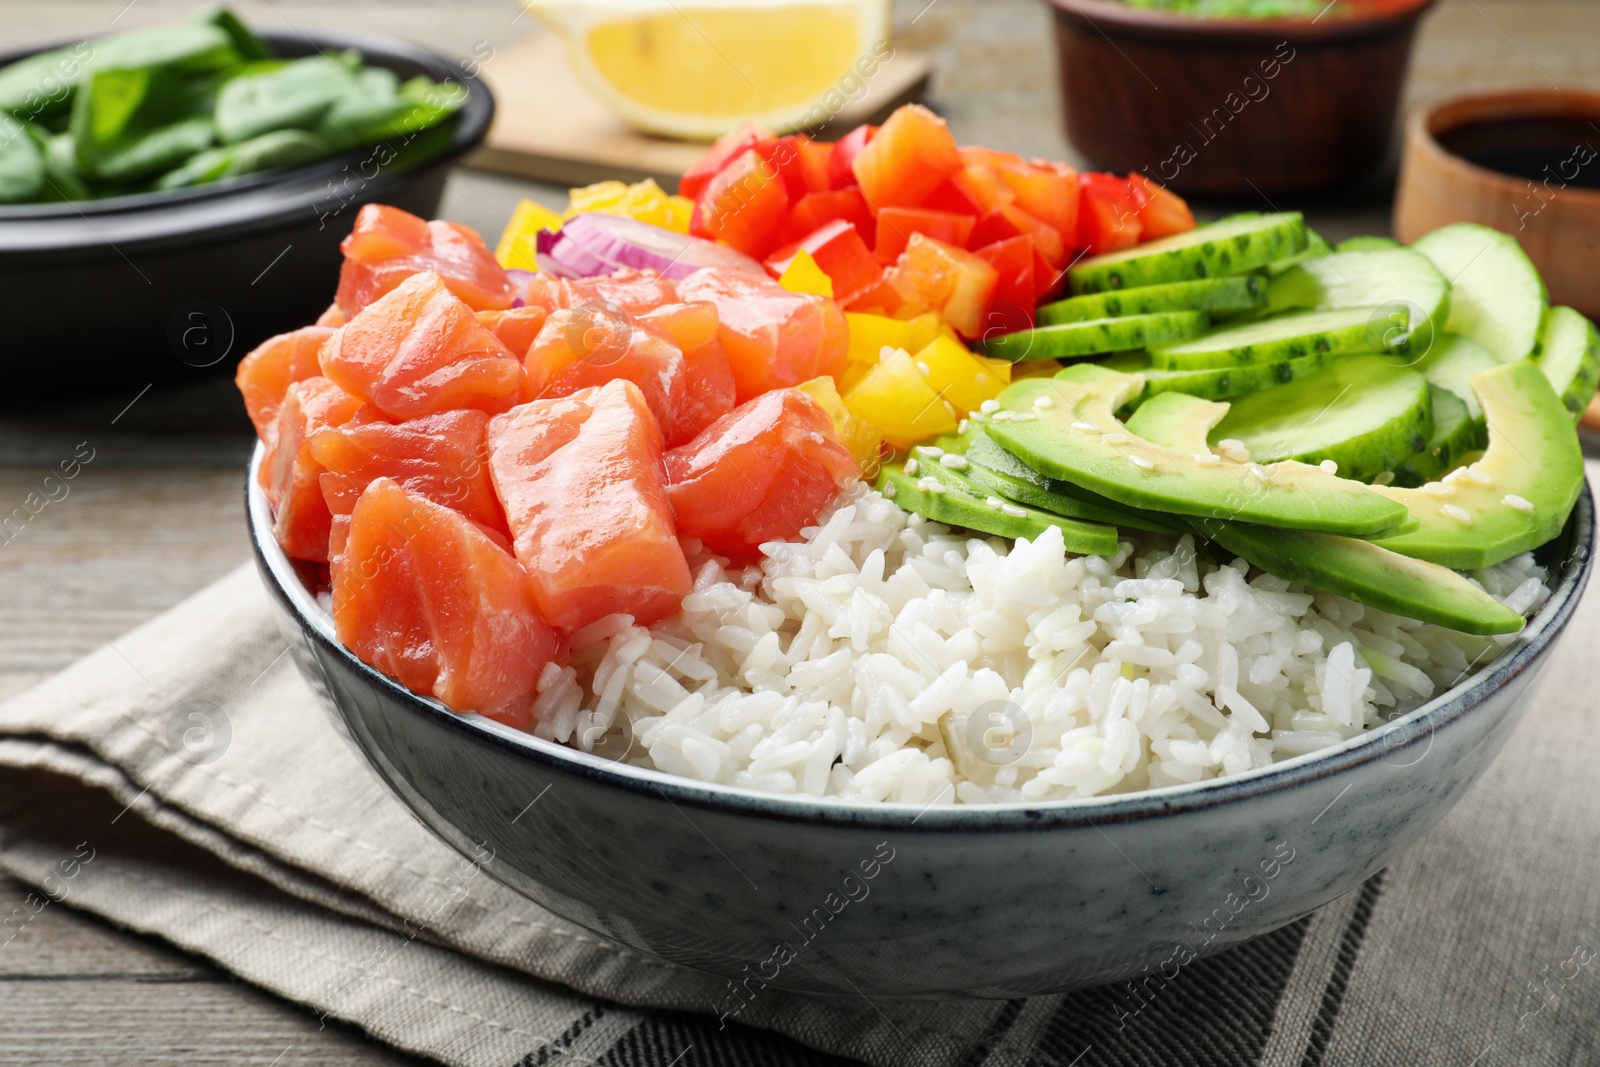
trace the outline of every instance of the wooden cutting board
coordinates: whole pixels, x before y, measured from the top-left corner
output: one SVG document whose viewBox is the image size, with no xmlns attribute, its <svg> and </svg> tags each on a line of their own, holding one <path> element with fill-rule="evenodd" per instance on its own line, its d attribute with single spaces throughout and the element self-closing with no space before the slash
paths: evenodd
<svg viewBox="0 0 1600 1067">
<path fill-rule="evenodd" d="M 481 75 L 496 97 L 497 112 L 484 147 L 466 161 L 468 166 L 559 185 L 582 186 L 609 178 L 632 182 L 650 177 L 672 192 L 684 171 L 705 152 L 705 144 L 673 140 L 637 131 L 615 116 L 584 87 L 568 62 L 562 41 L 556 34 L 543 30 L 502 49 L 482 67 Z M 868 83 L 864 97 L 847 105 L 830 125 L 836 135 L 864 122 L 878 121 L 899 105 L 920 98 L 927 87 L 930 63 L 924 55 L 897 51 Z"/>
</svg>

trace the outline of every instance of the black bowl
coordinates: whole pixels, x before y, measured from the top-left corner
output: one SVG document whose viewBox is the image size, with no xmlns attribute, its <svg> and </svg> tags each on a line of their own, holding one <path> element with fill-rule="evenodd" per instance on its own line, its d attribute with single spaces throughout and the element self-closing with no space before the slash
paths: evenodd
<svg viewBox="0 0 1600 1067">
<path fill-rule="evenodd" d="M 358 49 L 368 63 L 392 69 L 403 79 L 419 75 L 462 83 L 470 94 L 459 116 L 403 145 L 397 140 L 300 166 L 198 188 L 83 202 L 0 207 L 0 321 L 5 323 L 5 370 L 9 381 L 23 389 L 12 400 L 86 389 L 121 389 L 218 373 L 268 336 L 311 323 L 332 300 L 341 261 L 338 246 L 360 206 L 376 200 L 429 218 L 436 212 L 450 167 L 484 141 L 495 107 L 488 87 L 442 56 L 397 38 L 319 29 L 307 34 L 262 34 L 279 54 L 290 58 L 346 48 Z M 0 65 L 57 45 L 52 43 L 0 55 Z"/>
</svg>

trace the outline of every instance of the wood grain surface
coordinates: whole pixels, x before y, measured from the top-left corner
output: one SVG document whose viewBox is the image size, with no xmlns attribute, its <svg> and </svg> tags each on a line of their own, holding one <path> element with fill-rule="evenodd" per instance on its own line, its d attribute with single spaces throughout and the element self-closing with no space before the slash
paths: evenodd
<svg viewBox="0 0 1600 1067">
<path fill-rule="evenodd" d="M 48 506 L 16 537 L 0 544 L 0 696 L 12 694 L 194 592 L 248 558 L 241 501 L 243 463 L 251 441 L 229 381 L 217 378 L 157 388 L 138 398 L 121 394 L 69 403 L 0 397 L 0 474 L 0 513 L 8 512 L 83 441 L 95 452 L 66 498 Z M 0 1064 L 363 1064 L 411 1062 L 343 1028 L 323 1027 L 310 1012 L 231 980 L 205 962 L 54 904 L 0 953 Z M 949 117 L 960 139 L 1054 158 L 1075 158 L 1062 139 L 1046 13 L 1035 0 L 896 0 L 897 42 L 933 57 L 932 104 Z M 1600 85 L 1600 4 L 1588 0 L 1445 0 L 1422 28 L 1408 99 L 1429 101 L 1470 86 L 1523 84 Z M 261 25 L 344 25 L 409 37 L 451 54 L 467 55 L 480 40 L 502 49 L 534 30 L 509 0 L 284 2 L 245 0 L 235 6 Z M 163 0 L 0 0 L 0 48 L 180 17 L 194 5 Z M 562 191 L 465 171 L 453 176 L 442 213 L 480 227 L 492 241 L 518 196 L 560 203 Z M 1390 187 L 1379 180 L 1368 189 L 1308 206 L 1312 222 L 1333 238 L 1387 230 Z M 0 879 L 0 911 L 9 911 L 27 891 Z M 678 1066 L 723 1062 L 714 1049 L 696 1050 Z"/>
</svg>

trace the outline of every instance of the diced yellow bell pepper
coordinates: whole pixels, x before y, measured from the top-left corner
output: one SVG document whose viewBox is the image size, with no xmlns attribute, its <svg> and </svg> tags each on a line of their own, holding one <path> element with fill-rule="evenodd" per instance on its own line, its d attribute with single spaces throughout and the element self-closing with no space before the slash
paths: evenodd
<svg viewBox="0 0 1600 1067">
<path fill-rule="evenodd" d="M 821 296 L 831 299 L 833 295 L 832 279 L 820 268 L 811 254 L 804 249 L 798 249 L 789 265 L 778 280 L 780 285 L 791 292 Z"/>
<path fill-rule="evenodd" d="M 904 350 L 893 349 L 883 352 L 883 358 L 844 394 L 844 402 L 851 413 L 878 426 L 892 445 L 903 448 L 926 438 L 957 431 L 958 419 L 954 406 L 935 392 L 920 373 L 909 355 Z"/>
<path fill-rule="evenodd" d="M 689 232 L 694 204 L 689 198 L 680 195 L 672 194 L 667 197 L 667 221 L 661 224 L 666 228 L 684 234 Z"/>
<path fill-rule="evenodd" d="M 871 477 L 877 475 L 883 434 L 877 426 L 852 414 L 847 407 L 831 377 L 822 376 L 800 384 L 797 388 L 811 396 L 833 421 L 836 433 L 840 441 L 856 459 L 865 474 Z"/>
<path fill-rule="evenodd" d="M 567 217 L 586 212 L 603 212 L 617 214 L 615 210 L 629 193 L 629 186 L 618 180 L 606 180 L 581 188 L 569 189 L 569 203 L 566 213 Z"/>
<path fill-rule="evenodd" d="M 845 312 L 849 333 L 849 359 L 851 363 L 876 364 L 884 346 L 912 351 L 907 323 L 881 315 Z"/>
<path fill-rule="evenodd" d="M 538 270 L 535 256 L 537 234 L 542 230 L 560 231 L 563 217 L 531 199 L 523 199 L 517 204 L 497 246 L 496 257 L 502 267 L 509 269 Z"/>
<path fill-rule="evenodd" d="M 946 337 L 952 340 L 959 340 L 958 335 L 940 316 L 937 312 L 926 312 L 904 321 L 907 328 L 905 349 L 909 352 L 918 352 L 934 341 L 937 337 Z"/>
<path fill-rule="evenodd" d="M 1006 384 L 986 363 L 972 354 L 960 342 L 945 336 L 939 336 L 911 358 L 932 389 L 962 413 L 967 413 L 977 409 L 984 401 L 995 398 Z"/>
</svg>

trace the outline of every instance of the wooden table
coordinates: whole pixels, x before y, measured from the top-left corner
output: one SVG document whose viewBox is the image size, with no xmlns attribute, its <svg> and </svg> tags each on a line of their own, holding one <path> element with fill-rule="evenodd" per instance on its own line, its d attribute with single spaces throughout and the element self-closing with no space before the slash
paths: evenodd
<svg viewBox="0 0 1600 1067">
<path fill-rule="evenodd" d="M 0 552 L 0 695 L 10 696 L 197 590 L 248 558 L 241 503 L 242 470 L 251 440 L 230 382 L 214 378 L 133 395 L 69 404 L 21 404 L 0 412 L 0 511 L 8 511 L 83 440 L 96 454 L 67 497 L 53 504 Z M 0 1063 L 145 1063 L 367 1064 L 411 1062 L 339 1026 L 322 1027 L 310 1012 L 242 984 L 198 959 L 59 905 L 48 909 L 0 953 Z M 960 139 L 1057 158 L 1074 158 L 1060 132 L 1047 17 L 1033 0 L 899 0 L 896 11 L 900 43 L 934 55 L 933 103 L 949 117 Z M 1588 0 L 1444 0 L 1423 29 L 1410 92 L 1415 102 L 1486 84 L 1600 84 L 1600 5 Z M 400 34 L 461 55 L 481 41 L 499 46 L 535 29 L 508 0 L 285 3 L 238 3 L 246 17 L 263 25 L 338 24 Z M 0 2 L 0 44 L 9 49 L 35 39 L 70 36 L 178 17 L 192 5 L 161 1 Z M 453 177 L 442 213 L 479 227 L 493 241 L 516 198 L 527 195 L 559 204 L 560 191 L 462 171 Z M 1387 230 L 1387 188 L 1310 206 L 1311 221 L 1331 237 Z M 21 903 L 25 887 L 0 878 L 0 914 Z M 682 1063 L 712 1062 L 697 1051 Z"/>
</svg>

